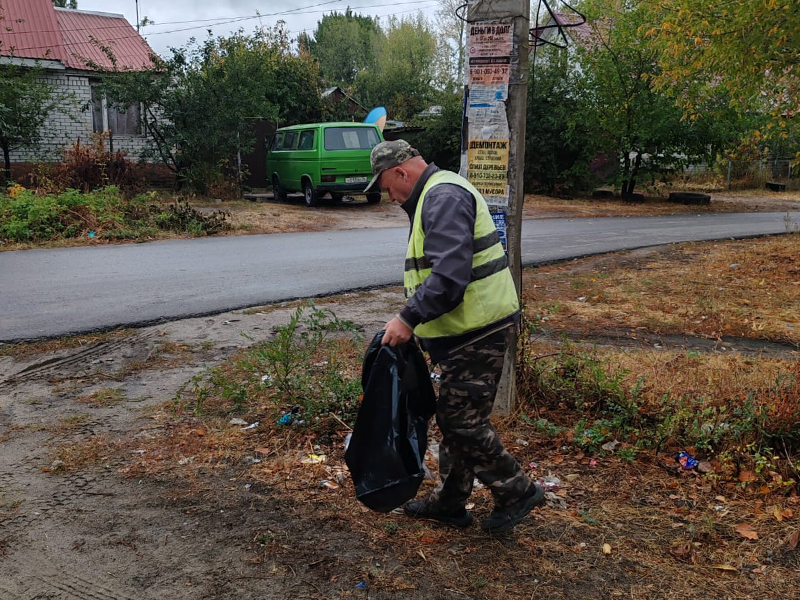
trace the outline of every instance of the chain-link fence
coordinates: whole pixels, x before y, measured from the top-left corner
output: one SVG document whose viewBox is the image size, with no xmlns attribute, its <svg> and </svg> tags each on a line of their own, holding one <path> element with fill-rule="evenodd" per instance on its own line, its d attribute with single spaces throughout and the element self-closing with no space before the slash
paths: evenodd
<svg viewBox="0 0 800 600">
<path fill-rule="evenodd" d="M 710 164 L 705 163 L 691 166 L 684 169 L 683 176 L 686 180 L 695 183 L 706 183 L 718 189 L 731 190 L 764 189 L 770 189 L 774 191 L 795 190 L 800 189 L 800 169 L 797 165 L 793 166 L 794 159 L 786 158 L 769 158 L 769 159 L 750 161 L 723 160 Z"/>
</svg>

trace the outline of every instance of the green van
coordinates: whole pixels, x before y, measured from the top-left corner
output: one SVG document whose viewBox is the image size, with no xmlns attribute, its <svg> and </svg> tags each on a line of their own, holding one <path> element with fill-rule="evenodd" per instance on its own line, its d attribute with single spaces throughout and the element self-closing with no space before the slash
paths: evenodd
<svg viewBox="0 0 800 600">
<path fill-rule="evenodd" d="M 271 142 L 267 156 L 267 168 L 270 173 L 275 200 L 285 201 L 287 193 L 302 191 L 306 205 L 310 207 L 316 206 L 324 195 L 329 193 L 334 201 L 340 200 L 344 195 L 361 194 L 371 178 L 370 152 L 374 146 L 383 141 L 380 129 L 375 124 L 341 122 L 298 125 L 278 129 Z M 373 205 L 381 200 L 380 192 L 366 194 L 367 202 Z"/>
</svg>

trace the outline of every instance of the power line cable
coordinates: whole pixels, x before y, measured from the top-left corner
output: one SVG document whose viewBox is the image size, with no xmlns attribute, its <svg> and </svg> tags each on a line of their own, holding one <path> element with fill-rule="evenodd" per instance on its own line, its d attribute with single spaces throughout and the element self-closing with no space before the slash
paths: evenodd
<svg viewBox="0 0 800 600">
<path fill-rule="evenodd" d="M 56 48 L 67 48 L 71 46 L 75 46 L 84 45 L 92 43 L 90 39 L 77 42 L 71 44 L 61 43 L 52 44 L 44 46 L 31 46 L 23 47 L 11 46 L 10 49 L 14 51 L 27 50 L 46 50 Z M 380 8 L 390 6 L 396 6 L 406 4 L 433 4 L 432 0 L 416 0 L 407 2 L 397 2 L 373 5 L 366 7 L 355 7 L 358 8 Z M 143 39 L 137 32 L 132 35 L 97 40 L 102 44 L 133 39 Z M 151 35 L 181 32 L 186 30 L 211 27 L 228 23 L 218 23 L 213 25 L 146 34 Z M 418 10 L 419 7 L 411 9 L 377 16 L 380 18 L 402 14 Z M 280 16 L 288 13 L 282 12 L 266 15 L 260 15 L 251 18 L 257 18 L 271 16 Z M 305 12 L 294 12 L 291 16 L 307 14 L 312 14 Z M 90 29 L 73 29 L 72 31 L 82 31 Z M 89 30 L 95 30 L 98 28 L 93 28 Z M 311 30 L 307 29 L 300 32 Z"/>
</svg>

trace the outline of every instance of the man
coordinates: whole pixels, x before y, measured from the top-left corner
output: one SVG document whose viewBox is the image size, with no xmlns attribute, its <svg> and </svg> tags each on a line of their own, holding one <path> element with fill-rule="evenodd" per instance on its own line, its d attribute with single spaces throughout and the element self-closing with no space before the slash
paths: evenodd
<svg viewBox="0 0 800 600">
<path fill-rule="evenodd" d="M 502 445 L 489 420 L 511 333 L 518 319 L 519 305 L 507 258 L 483 197 L 466 179 L 427 163 L 405 140 L 380 142 L 371 152 L 372 180 L 365 191 L 381 188 L 408 213 L 411 223 L 404 278 L 407 302 L 400 314 L 387 323 L 383 343 L 394 346 L 408 341 L 415 334 L 441 371 L 440 392 L 435 416 L 443 437 L 440 447 L 440 474 L 443 481 L 426 500 L 408 502 L 403 509 L 409 517 L 433 520 L 459 527 L 468 527 L 474 519 L 465 507 L 476 477 L 492 492 L 495 505 L 491 515 L 481 523 L 486 532 L 508 531 L 544 500 L 544 490 L 529 479 Z"/>
</svg>

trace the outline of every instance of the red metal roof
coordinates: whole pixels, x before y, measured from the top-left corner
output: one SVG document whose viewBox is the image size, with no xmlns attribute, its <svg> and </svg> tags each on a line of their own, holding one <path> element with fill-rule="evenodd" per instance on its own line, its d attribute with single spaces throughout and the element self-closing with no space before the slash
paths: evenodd
<svg viewBox="0 0 800 600">
<path fill-rule="evenodd" d="M 30 58 L 58 60 L 66 67 L 83 70 L 93 70 L 86 63 L 90 61 L 104 68 L 113 68 L 112 62 L 100 46 L 109 48 L 113 54 L 120 70 L 137 70 L 153 66 L 150 57 L 152 51 L 146 42 L 122 15 L 54 8 L 51 0 L 0 0 L 2 19 L 0 23 L 0 55 Z"/>
<path fill-rule="evenodd" d="M 126 19 L 120 15 L 113 15 L 64 9 L 54 9 L 67 49 L 67 66 L 77 69 L 86 69 L 87 59 L 105 68 L 113 68 L 112 60 L 99 46 L 109 47 L 117 63 L 117 68 L 121 70 L 139 70 L 152 67 L 151 55 L 152 51 L 147 43 Z"/>
<path fill-rule="evenodd" d="M 0 55 L 24 58 L 45 59 L 64 61 L 66 56 L 61 32 L 51 0 L 2 0 L 0 15 Z"/>
</svg>

